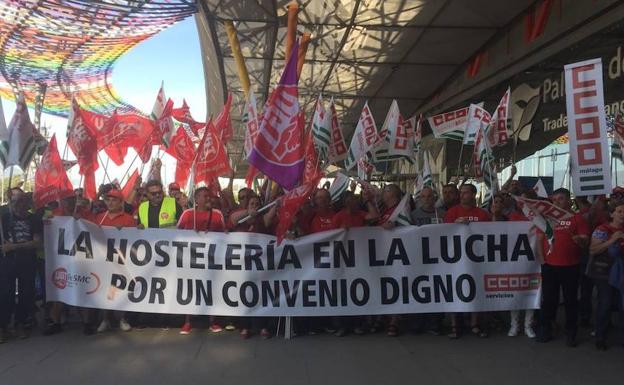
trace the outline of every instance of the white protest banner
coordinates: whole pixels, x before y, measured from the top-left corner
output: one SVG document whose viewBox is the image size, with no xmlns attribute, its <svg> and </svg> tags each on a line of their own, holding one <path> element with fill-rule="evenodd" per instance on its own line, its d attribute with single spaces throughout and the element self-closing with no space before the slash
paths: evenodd
<svg viewBox="0 0 624 385">
<path fill-rule="evenodd" d="M 566 104 L 571 161 L 571 176 L 574 195 L 579 196 L 585 196 L 603 194 L 609 194 L 612 188 L 609 149 L 604 104 L 602 65 L 601 58 L 565 65 L 564 70 L 565 74 Z"/>
<path fill-rule="evenodd" d="M 496 109 L 493 113 L 491 119 L 492 128 L 488 132 L 488 142 L 490 148 L 501 146 L 506 144 L 512 131 L 510 125 L 511 125 L 510 106 L 510 88 L 509 86 L 505 93 L 501 99 Z"/>
<path fill-rule="evenodd" d="M 334 230 L 308 236 L 276 246 L 274 236 L 250 233 L 206 233 L 189 230 L 116 228 L 99 226 L 69 217 L 58 217 L 46 222 L 44 233 L 46 260 L 46 285 L 48 300 L 92 308 L 174 314 L 206 314 L 240 316 L 315 316 L 488 311 L 535 308 L 539 307 L 540 269 L 534 251 L 535 240 L 528 222 L 507 222 L 399 227 L 390 231 L 375 227 Z"/>
</svg>

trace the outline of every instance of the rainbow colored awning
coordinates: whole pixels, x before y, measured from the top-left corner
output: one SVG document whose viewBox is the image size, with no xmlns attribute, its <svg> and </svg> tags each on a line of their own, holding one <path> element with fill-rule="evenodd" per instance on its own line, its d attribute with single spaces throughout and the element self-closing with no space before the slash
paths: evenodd
<svg viewBox="0 0 624 385">
<path fill-rule="evenodd" d="M 138 43 L 196 12 L 195 0 L 164 0 L 142 1 L 104 0 L 1 0 L 0 5 L 0 97 L 14 100 L 16 91 L 23 91 L 29 105 L 34 105 L 36 95 L 42 84 L 47 87 L 43 112 L 65 117 L 68 112 L 72 95 L 76 97 L 81 107 L 100 113 L 109 113 L 116 109 L 123 111 L 136 111 L 134 107 L 124 102 L 115 91 L 110 81 L 115 61 Z"/>
</svg>

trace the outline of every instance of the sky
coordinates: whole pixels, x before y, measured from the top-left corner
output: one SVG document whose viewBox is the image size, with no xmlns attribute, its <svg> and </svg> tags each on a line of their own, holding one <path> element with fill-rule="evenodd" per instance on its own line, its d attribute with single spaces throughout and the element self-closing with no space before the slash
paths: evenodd
<svg viewBox="0 0 624 385">
<path fill-rule="evenodd" d="M 206 101 L 204 77 L 199 41 L 194 17 L 189 17 L 139 44 L 119 59 L 113 69 L 112 84 L 122 99 L 145 112 L 150 112 L 159 89 L 163 81 L 166 96 L 172 99 L 176 107 L 180 105 L 184 97 L 195 120 L 204 121 L 206 116 Z M 42 114 L 42 124 L 51 128 L 51 133 L 56 133 L 59 149 L 62 153 L 65 146 L 66 119 L 44 114 Z M 108 176 L 112 179 L 121 179 L 136 154 L 130 149 L 124 166 L 117 168 L 111 162 L 108 166 Z M 166 155 L 163 159 L 165 165 L 163 175 L 165 182 L 173 181 L 175 165 L 173 159 Z M 15 109 L 15 103 L 2 99 L 6 123 L 8 124 Z M 75 166 L 68 174 L 75 186 L 81 181 Z M 96 182 L 108 181 L 102 166 L 96 173 Z M 106 165 L 106 155 L 101 151 L 101 164 Z M 138 160 L 132 167 L 137 168 Z M 31 119 L 34 113 L 30 109 Z M 144 175 L 149 170 L 147 166 Z M 7 168 L 5 175 L 9 172 Z"/>
</svg>

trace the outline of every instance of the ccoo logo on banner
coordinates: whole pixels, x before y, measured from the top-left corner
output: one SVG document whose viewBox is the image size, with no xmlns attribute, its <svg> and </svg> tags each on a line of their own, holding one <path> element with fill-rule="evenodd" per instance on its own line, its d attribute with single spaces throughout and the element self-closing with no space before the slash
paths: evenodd
<svg viewBox="0 0 624 385">
<path fill-rule="evenodd" d="M 609 151 L 604 104 L 602 62 L 600 58 L 566 65 L 564 69 L 565 73 L 566 103 L 571 160 L 571 176 L 573 191 L 576 196 L 585 196 L 611 193 L 612 187 Z"/>
</svg>

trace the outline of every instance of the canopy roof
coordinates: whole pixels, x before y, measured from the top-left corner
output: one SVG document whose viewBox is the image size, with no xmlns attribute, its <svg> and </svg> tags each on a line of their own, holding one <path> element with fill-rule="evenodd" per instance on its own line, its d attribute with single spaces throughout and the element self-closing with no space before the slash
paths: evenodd
<svg viewBox="0 0 624 385">
<path fill-rule="evenodd" d="M 501 1 L 483 0 L 460 1 L 418 0 L 407 1 L 399 0 L 309 0 L 300 2 L 299 21 L 299 34 L 308 31 L 313 34 L 299 84 L 301 101 L 309 110 L 320 92 L 326 99 L 333 97 L 347 137 L 353 129 L 363 106 L 367 100 L 377 121 L 382 122 L 392 99 L 397 99 L 403 116 L 410 116 L 428 101 L 435 97 L 436 91 L 502 28 L 529 7 L 534 0 Z M 200 2 L 200 9 L 208 24 L 209 38 L 215 46 L 213 52 L 222 63 L 219 71 L 208 81 L 213 91 L 216 82 L 235 95 L 235 101 L 242 105 L 243 96 L 235 64 L 222 20 L 234 20 L 251 83 L 261 106 L 272 88 L 277 82 L 284 66 L 284 41 L 286 33 L 286 16 L 288 0 L 251 0 L 242 2 L 235 0 L 208 0 Z M 239 152 L 241 145 L 232 145 L 230 152 Z M 237 138 L 242 141 L 242 130 Z"/>
</svg>

